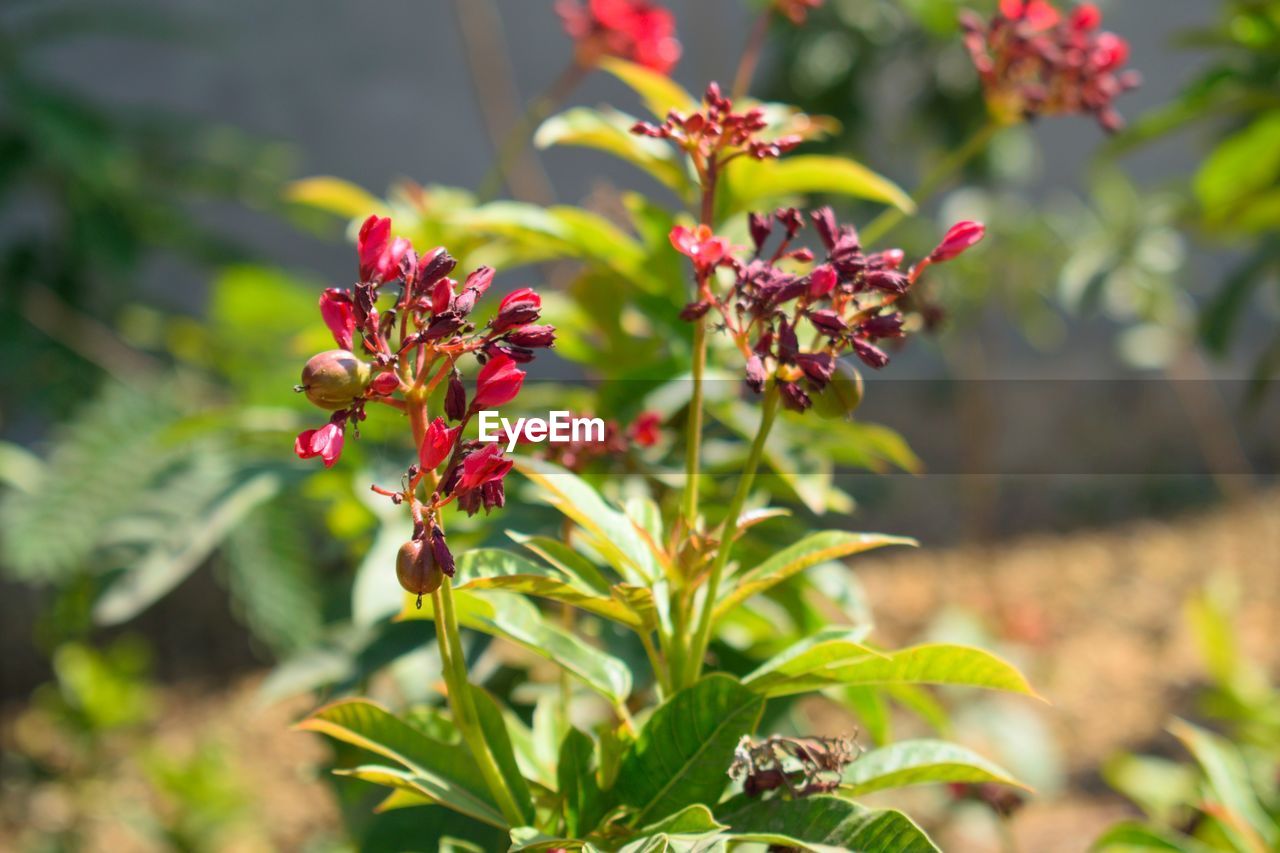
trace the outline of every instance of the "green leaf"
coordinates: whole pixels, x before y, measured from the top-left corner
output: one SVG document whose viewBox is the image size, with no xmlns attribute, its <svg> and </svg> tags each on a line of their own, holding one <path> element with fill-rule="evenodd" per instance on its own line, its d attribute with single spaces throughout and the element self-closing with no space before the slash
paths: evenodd
<svg viewBox="0 0 1280 853">
<path fill-rule="evenodd" d="M 770 685 L 784 682 L 831 666 L 869 657 L 883 657 L 882 653 L 861 643 L 867 634 L 866 630 L 832 627 L 820 631 L 814 635 L 798 642 L 777 655 L 743 678 L 743 683 L 758 691 L 767 692 Z"/>
<path fill-rule="evenodd" d="M 775 160 L 758 160 L 741 157 L 725 169 L 724 204 L 721 213 L 724 218 L 793 196 L 816 194 L 835 194 L 881 202 L 896 207 L 906 213 L 914 213 L 916 206 L 910 196 L 893 182 L 850 159 L 826 155 L 798 155 Z"/>
<path fill-rule="evenodd" d="M 633 824 L 642 826 L 667 817 L 692 804 L 715 804 L 728 783 L 727 771 L 739 739 L 754 732 L 764 708 L 764 699 L 728 675 L 712 675 L 672 696 L 654 712 L 623 759 L 616 787 L 620 801 L 637 809 Z"/>
<path fill-rule="evenodd" d="M 956 645 L 933 644 L 918 646 L 890 653 L 883 657 L 870 657 L 854 663 L 838 665 L 812 671 L 786 681 L 769 685 L 766 694 L 770 697 L 792 695 L 838 685 L 858 685 L 929 684 L 967 686 L 1018 693 L 1039 698 L 1016 668 L 994 655 L 980 649 Z"/>
<path fill-rule="evenodd" d="M 588 843 L 579 840 L 566 838 L 558 838 L 544 834 L 535 827 L 518 827 L 510 830 L 511 845 L 509 853 L 534 853 L 534 851 L 581 850 L 587 853 L 595 853 L 596 848 Z"/>
<path fill-rule="evenodd" d="M 514 541 L 537 555 L 585 588 L 590 588 L 599 593 L 608 593 L 610 585 L 598 568 L 592 562 L 568 545 L 552 538 L 539 536 L 531 536 L 511 531 L 506 534 Z"/>
<path fill-rule="evenodd" d="M 792 576 L 820 563 L 891 545 L 913 546 L 917 544 L 913 539 L 876 534 L 865 534 L 829 531 L 809 535 L 799 542 L 781 551 L 755 568 L 738 576 L 716 606 L 715 615 L 717 619 L 751 597 L 761 593 Z"/>
<path fill-rule="evenodd" d="M 1249 850 L 1252 832 L 1266 843 L 1266 849 L 1275 849 L 1280 839 L 1280 828 L 1263 806 L 1251 782 L 1248 769 L 1238 748 L 1223 738 L 1182 720 L 1175 720 L 1169 727 L 1170 731 L 1193 755 L 1204 771 L 1208 781 L 1210 799 L 1215 800 L 1238 820 L 1222 819 L 1223 824 L 1234 835 L 1244 836 L 1244 847 Z"/>
<path fill-rule="evenodd" d="M 851 795 L 861 795 L 882 790 L 937 783 L 978 783 L 993 782 L 1022 788 L 1026 788 L 998 765 L 959 745 L 937 740 L 908 740 L 875 750 L 861 757 L 846 770 L 842 791 Z"/>
<path fill-rule="evenodd" d="M 1162 828 L 1125 821 L 1110 828 L 1090 846 L 1091 853 L 1139 853 L 1139 851 L 1171 851 L 1175 853 L 1190 853 L 1211 850 L 1208 846 L 1199 844 L 1187 838 L 1175 835 Z"/>
<path fill-rule="evenodd" d="M 1280 132 L 1280 110 L 1264 114 L 1252 124 L 1221 143 L 1201 167 L 1194 180 L 1194 190 L 1210 225 L 1229 225 L 1233 220 L 1244 219 L 1250 204 L 1266 197 L 1280 178 L 1280 146 L 1275 144 Z"/>
<path fill-rule="evenodd" d="M 660 834 L 682 836 L 711 834 L 729 828 L 724 824 L 720 823 L 708 807 L 701 804 L 693 804 L 657 822 L 639 830 L 639 834 L 643 836 Z"/>
<path fill-rule="evenodd" d="M 538 128 L 533 141 L 538 148 L 545 149 L 555 145 L 573 145 L 604 151 L 633 164 L 681 196 L 688 192 L 690 184 L 684 164 L 673 146 L 662 141 L 630 133 L 636 118 L 615 110 L 576 107 L 548 119 Z"/>
<path fill-rule="evenodd" d="M 592 545 L 631 585 L 646 585 L 662 573 L 660 557 L 625 514 L 609 505 L 590 484 L 562 467 L 530 458 L 518 458 L 515 469 L 542 488 L 546 501 L 591 534 Z"/>
<path fill-rule="evenodd" d="M 674 109 L 687 114 L 696 109 L 698 104 L 694 97 L 668 76 L 639 65 L 615 58 L 606 58 L 600 61 L 600 67 L 618 79 L 637 93 L 649 111 L 658 119 L 665 119 L 670 110 Z"/>
<path fill-rule="evenodd" d="M 410 726 L 380 706 L 366 700 L 345 700 L 323 707 L 296 725 L 298 729 L 320 733 L 394 761 L 403 768 L 360 768 L 346 773 L 380 784 L 412 790 L 443 805 L 495 826 L 506 828 L 507 824 L 490 799 L 485 782 L 469 752 L 461 746 L 438 741 Z"/>
<path fill-rule="evenodd" d="M 653 624 L 646 624 L 642 616 L 618 599 L 598 596 L 570 583 L 558 576 L 554 569 L 533 562 L 513 553 L 496 549 L 476 549 L 459 556 L 455 582 L 457 590 L 493 590 L 530 595 L 563 602 L 619 623 L 637 631 L 652 630 Z"/>
<path fill-rule="evenodd" d="M 535 816 L 531 794 L 527 783 L 519 768 L 502 710 L 490 694 L 481 687 L 468 684 L 477 714 L 477 719 L 487 745 L 507 787 L 527 821 L 532 821 Z"/>
<path fill-rule="evenodd" d="M 573 837 L 584 837 L 597 827 L 607 808 L 607 800 L 598 783 L 595 768 L 595 753 L 594 740 L 576 728 L 570 728 L 561 746 L 557 768 L 558 789 L 562 798 L 566 832 Z"/>
<path fill-rule="evenodd" d="M 717 816 L 731 827 L 731 837 L 740 840 L 796 847 L 805 850 L 847 850 L 880 853 L 938 853 L 938 849 L 921 829 L 901 812 L 891 810 L 873 811 L 847 800 L 832 796 L 818 796 L 794 800 L 778 798 L 762 801 L 739 796 L 717 810 Z"/>
<path fill-rule="evenodd" d="M 289 201 L 334 214 L 346 219 L 362 219 L 374 214 L 387 216 L 387 207 L 385 203 L 362 188 L 346 180 L 329 176 L 317 176 L 296 181 L 287 187 L 285 197 Z"/>
<path fill-rule="evenodd" d="M 587 644 L 576 636 L 546 621 L 534 603 L 517 594 L 498 592 L 476 593 L 457 590 L 454 595 L 459 625 L 512 641 L 538 655 L 554 662 L 617 705 L 626 699 L 631 689 L 631 673 L 624 662 Z M 434 619 L 433 607 L 429 599 L 424 599 L 422 608 L 418 609 L 413 598 L 406 595 L 404 608 L 399 618 L 403 620 Z"/>
</svg>

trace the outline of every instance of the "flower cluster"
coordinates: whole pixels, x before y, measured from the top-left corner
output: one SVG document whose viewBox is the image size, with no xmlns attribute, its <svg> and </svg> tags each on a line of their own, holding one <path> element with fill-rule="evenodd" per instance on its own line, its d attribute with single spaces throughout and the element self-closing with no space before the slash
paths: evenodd
<svg viewBox="0 0 1280 853">
<path fill-rule="evenodd" d="M 804 25 L 810 10 L 820 8 L 825 0 L 774 0 L 773 8 L 780 14 L 787 18 L 796 25 Z"/>
<path fill-rule="evenodd" d="M 670 74 L 681 56 L 681 46 L 676 37 L 675 19 L 670 11 L 647 0 L 586 0 L 585 4 L 577 0 L 560 0 L 556 7 L 567 33 L 575 40 L 578 63 L 585 67 L 593 67 L 602 56 L 613 56 L 633 62 L 663 74 Z"/>
<path fill-rule="evenodd" d="M 904 317 L 894 304 L 913 287 L 927 267 L 954 258 L 983 239 L 985 228 L 977 222 L 955 224 L 935 251 L 904 271 L 904 253 L 899 249 L 865 252 L 855 228 L 838 224 L 831 208 L 816 210 L 809 216 L 827 254 L 819 260 L 809 248 L 792 248 L 807 219 L 798 209 L 784 207 L 771 216 L 754 214 L 749 219 L 754 252 L 749 260 L 740 260 L 721 238 L 711 235 L 709 229 L 676 227 L 670 237 L 675 248 L 693 260 L 699 288 L 698 299 L 685 307 L 682 317 L 692 322 L 714 310 L 745 359 L 746 384 L 758 393 L 774 380 L 786 407 L 803 413 L 814 405 L 810 393 L 821 394 L 834 379 L 843 353 L 852 352 L 868 367 L 884 368 L 890 358 L 876 343 L 904 336 Z M 716 293 L 718 269 L 731 270 L 735 280 L 725 295 Z M 776 228 L 782 236 L 773 252 L 764 251 Z M 798 265 L 809 265 L 820 262 L 804 275 L 787 270 Z M 801 344 L 801 335 L 812 335 L 812 344 Z"/>
<path fill-rule="evenodd" d="M 351 289 L 328 289 L 320 296 L 320 311 L 339 348 L 315 355 L 304 367 L 299 388 L 313 404 L 333 413 L 325 426 L 300 433 L 295 443 L 296 454 L 303 459 L 319 457 L 328 468 L 341 456 L 347 426 L 364 421 L 369 404 L 382 404 L 409 415 L 414 426 L 419 459 L 407 472 L 399 492 L 375 487 L 375 491 L 410 507 L 416 525 L 413 539 L 401 552 L 397 571 L 404 587 L 420 595 L 434 591 L 443 575 L 453 575 L 453 564 L 439 519 L 440 510 L 454 500 L 468 515 L 504 505 L 503 479 L 512 466 L 499 446 L 460 439 L 475 413 L 507 404 L 521 391 L 525 375 L 518 365 L 533 360 L 536 350 L 554 345 L 555 330 L 539 323 L 541 299 L 529 288 L 514 291 L 502 299 L 493 317 L 481 328 L 471 321 L 471 314 L 492 283 L 495 271 L 482 266 L 460 282 L 450 277 L 457 263 L 442 247 L 420 256 L 406 239 L 391 237 L 391 220 L 374 216 L 365 222 L 358 236 L 359 280 Z M 466 356 L 481 363 L 470 401 L 457 364 Z M 428 422 L 427 401 L 443 383 L 443 416 Z M 419 489 L 426 484 L 427 499 L 419 499 Z"/>
<path fill-rule="evenodd" d="M 804 139 L 798 135 L 789 135 L 769 140 L 763 133 L 769 125 L 764 110 L 756 107 L 740 113 L 733 110 L 733 102 L 723 95 L 718 84 L 712 81 L 705 92 L 702 109 L 687 116 L 673 109 L 661 125 L 638 121 L 632 128 L 632 133 L 671 141 L 687 153 L 704 176 L 708 169 L 717 169 L 737 157 L 746 155 L 761 160 L 778 157 L 799 145 Z"/>
<path fill-rule="evenodd" d="M 1128 58 L 1129 44 L 1114 33 L 1101 31 L 1102 14 L 1092 2 L 1078 5 L 1065 17 L 1047 0 L 1001 0 L 999 12 L 989 22 L 969 11 L 962 16 L 966 45 L 980 74 L 990 111 L 1001 122 L 1015 123 L 1036 115 L 1095 114 L 1103 128 L 1113 133 L 1124 123 L 1112 106 L 1117 97 L 1141 84 L 1138 72 L 1121 70 Z"/>
</svg>

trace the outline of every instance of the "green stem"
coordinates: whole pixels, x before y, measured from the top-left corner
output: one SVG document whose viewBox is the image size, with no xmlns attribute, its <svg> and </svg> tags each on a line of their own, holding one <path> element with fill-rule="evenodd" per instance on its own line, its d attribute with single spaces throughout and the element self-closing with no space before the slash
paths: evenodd
<svg viewBox="0 0 1280 853">
<path fill-rule="evenodd" d="M 931 198 L 958 172 L 977 156 L 985 150 L 1002 126 L 990 120 L 962 146 L 949 154 L 925 178 L 911 197 L 917 206 L 921 206 Z M 906 219 L 907 214 L 897 207 L 887 209 L 862 230 L 862 242 L 864 246 L 877 243 Z"/>
<path fill-rule="evenodd" d="M 701 434 L 703 429 L 704 377 L 707 360 L 707 335 L 706 320 L 705 316 L 696 321 L 694 331 L 692 368 L 691 375 L 692 387 L 687 427 L 686 448 L 686 475 L 683 505 L 683 517 L 689 531 L 696 529 L 699 503 Z"/>
<path fill-rule="evenodd" d="M 691 647 L 685 681 L 686 686 L 695 683 L 700 675 L 703 661 L 709 643 L 714 612 L 724 571 L 731 554 L 739 518 L 753 486 L 756 474 L 763 457 L 766 442 L 780 408 L 781 396 L 776 384 L 771 384 L 765 394 L 760 424 L 721 530 L 720 541 L 708 580 L 696 631 Z"/>
<path fill-rule="evenodd" d="M 766 8 L 757 18 L 749 36 L 735 75 L 731 95 L 732 100 L 741 99 L 749 93 L 751 83 L 758 65 L 768 33 L 772 15 L 772 8 Z"/>
<path fill-rule="evenodd" d="M 504 817 L 512 827 L 524 825 L 527 821 L 499 768 L 478 721 L 478 715 L 467 676 L 466 664 L 455 612 L 450 579 L 445 578 L 440 587 L 432 593 L 444 674 L 454 723 L 462 735 L 493 797 Z"/>
</svg>

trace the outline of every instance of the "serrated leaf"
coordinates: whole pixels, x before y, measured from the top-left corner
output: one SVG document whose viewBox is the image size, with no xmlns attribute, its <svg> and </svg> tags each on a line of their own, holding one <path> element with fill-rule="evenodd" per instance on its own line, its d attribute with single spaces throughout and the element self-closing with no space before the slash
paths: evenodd
<svg viewBox="0 0 1280 853">
<path fill-rule="evenodd" d="M 658 140 L 631 133 L 631 128 L 636 122 L 636 118 L 615 110 L 576 107 L 548 119 L 539 127 L 534 136 L 534 145 L 543 150 L 555 145 L 569 145 L 591 148 L 612 154 L 636 166 L 681 196 L 689 191 L 689 179 L 683 162 L 672 146 Z"/>
<path fill-rule="evenodd" d="M 873 811 L 847 800 L 832 796 L 817 796 L 793 800 L 777 798 L 764 801 L 753 800 L 742 796 L 734 799 L 717 810 L 717 817 L 731 827 L 730 837 L 734 839 L 796 847 L 803 850 L 847 850 L 880 853 L 939 853 L 938 849 L 921 829 L 903 813 L 893 810 Z"/>
<path fill-rule="evenodd" d="M 816 194 L 840 195 L 870 200 L 894 206 L 907 213 L 914 213 L 916 206 L 909 194 L 888 179 L 850 159 L 826 155 L 798 155 L 775 160 L 760 160 L 741 158 L 730 165 L 725 172 L 725 200 L 722 214 L 724 218 L 762 206 L 767 207 L 788 197 Z"/>
<path fill-rule="evenodd" d="M 993 654 L 976 648 L 943 644 L 930 644 L 888 653 L 883 657 L 872 657 L 853 663 L 818 669 L 783 682 L 770 684 L 766 692 L 769 697 L 792 695 L 839 685 L 935 684 L 974 687 L 1018 693 L 1039 698 L 1018 670 Z"/>
<path fill-rule="evenodd" d="M 677 693 L 656 709 L 623 759 L 616 787 L 620 801 L 637 809 L 632 823 L 642 826 L 657 821 L 693 804 L 715 804 L 728 782 L 727 772 L 739 739 L 754 732 L 764 708 L 764 699 L 728 675 L 712 675 Z"/>
<path fill-rule="evenodd" d="M 926 784 L 947 783 L 997 783 L 1022 788 L 1026 787 L 998 765 L 959 745 L 937 740 L 907 740 L 866 753 L 848 767 L 844 775 L 842 791 L 854 797 L 876 791 Z"/>
<path fill-rule="evenodd" d="M 625 662 L 587 644 L 572 634 L 546 621 L 534 603 L 517 594 L 501 592 L 479 592 L 455 591 L 454 596 L 459 625 L 511 641 L 538 655 L 554 662 L 617 705 L 625 700 L 631 689 L 631 673 Z M 435 619 L 431 599 L 424 599 L 422 609 L 418 608 L 413 597 L 405 597 L 400 620 Z"/>
<path fill-rule="evenodd" d="M 687 113 L 697 108 L 697 102 L 693 96 L 668 76 L 639 65 L 608 56 L 600 61 L 600 67 L 618 79 L 638 94 L 648 110 L 658 119 L 665 119 L 669 111 L 673 109 Z"/>
<path fill-rule="evenodd" d="M 830 531 L 812 534 L 783 550 L 753 569 L 738 576 L 715 607 L 715 617 L 719 618 L 751 597 L 759 594 L 814 565 L 874 549 L 893 545 L 916 546 L 914 539 L 876 534 L 866 534 Z"/>
<path fill-rule="evenodd" d="M 393 787 L 410 789 L 448 807 L 495 826 L 506 828 L 507 824 L 490 799 L 485 782 L 469 751 L 460 746 L 437 741 L 400 720 L 384 708 L 366 700 L 345 700 L 323 707 L 296 725 L 298 729 L 320 733 L 388 759 L 398 764 L 399 768 L 359 768 L 346 774 Z"/>
</svg>

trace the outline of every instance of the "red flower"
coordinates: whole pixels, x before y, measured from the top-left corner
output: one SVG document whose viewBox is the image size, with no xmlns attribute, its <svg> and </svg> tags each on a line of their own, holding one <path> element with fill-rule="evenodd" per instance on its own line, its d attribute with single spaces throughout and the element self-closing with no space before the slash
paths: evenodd
<svg viewBox="0 0 1280 853">
<path fill-rule="evenodd" d="M 389 396 L 399 389 L 400 385 L 400 380 L 397 374 L 393 370 L 389 370 L 378 374 L 372 381 L 369 387 L 377 396 Z"/>
<path fill-rule="evenodd" d="M 958 256 L 982 240 L 985 235 L 985 225 L 979 222 L 963 221 L 951 227 L 938 247 L 927 257 L 930 263 L 939 263 L 948 261 Z"/>
<path fill-rule="evenodd" d="M 419 450 L 419 462 L 423 470 L 434 470 L 449 457 L 453 450 L 461 426 L 450 429 L 442 418 L 437 418 L 429 425 Z"/>
<path fill-rule="evenodd" d="M 628 435 L 636 445 L 646 448 L 655 446 L 661 438 L 661 426 L 663 418 L 660 412 L 648 411 L 640 414 L 628 429 Z"/>
<path fill-rule="evenodd" d="M 454 297 L 454 282 L 447 278 L 441 278 L 432 286 L 430 297 L 432 314 L 441 314 L 448 309 Z"/>
<path fill-rule="evenodd" d="M 460 478 L 456 490 L 460 493 L 468 492 L 494 482 L 501 481 L 513 466 L 513 462 L 504 458 L 502 448 L 497 444 L 487 444 L 481 449 L 470 454 L 463 460 Z"/>
<path fill-rule="evenodd" d="M 585 66 L 593 66 L 601 56 L 615 56 L 647 67 L 662 74 L 669 74 L 680 58 L 681 46 L 675 35 L 675 20 L 670 11 L 647 0 L 588 0 L 584 6 L 579 0 L 560 0 L 556 7 L 567 33 L 576 41 L 578 61 Z"/>
<path fill-rule="evenodd" d="M 704 273 L 714 268 L 729 255 L 731 248 L 727 240 L 722 237 L 715 236 L 710 227 L 701 223 L 694 230 L 680 225 L 673 228 L 669 236 L 671 243 L 678 251 L 691 259 L 699 272 Z"/>
<path fill-rule="evenodd" d="M 501 302 L 495 318 L 491 325 L 495 333 L 501 333 L 515 327 L 534 322 L 540 317 L 541 297 L 530 288 L 521 288 L 507 295 Z"/>
<path fill-rule="evenodd" d="M 526 374 L 518 368 L 513 360 L 505 355 L 498 355 L 487 362 L 478 375 L 476 392 L 470 405 L 473 411 L 504 405 L 516 397 L 521 389 Z"/>
<path fill-rule="evenodd" d="M 1055 26 L 1060 21 L 1060 15 L 1057 9 L 1046 0 L 1001 0 L 1000 5 L 1001 14 L 1012 21 L 1024 21 L 1034 28 L 1041 30 Z"/>
<path fill-rule="evenodd" d="M 838 276 L 834 268 L 827 263 L 814 269 L 810 275 L 810 282 L 808 291 L 810 298 L 819 298 L 826 295 L 832 291 L 838 282 Z"/>
<path fill-rule="evenodd" d="M 357 241 L 357 248 L 360 265 L 360 281 L 380 282 L 395 278 L 399 273 L 400 263 L 412 249 L 411 243 L 403 237 L 390 240 L 391 220 L 372 215 L 362 224 Z"/>
<path fill-rule="evenodd" d="M 341 425 L 332 422 L 316 430 L 306 430 L 299 434 L 295 442 L 295 452 L 300 459 L 322 458 L 325 468 L 331 468 L 340 457 L 344 441 L 344 431 Z"/>
<path fill-rule="evenodd" d="M 350 295 L 346 292 L 335 288 L 328 288 L 322 294 L 318 302 L 323 320 L 333 335 L 336 343 L 341 349 L 352 351 L 356 320 Z"/>
</svg>

